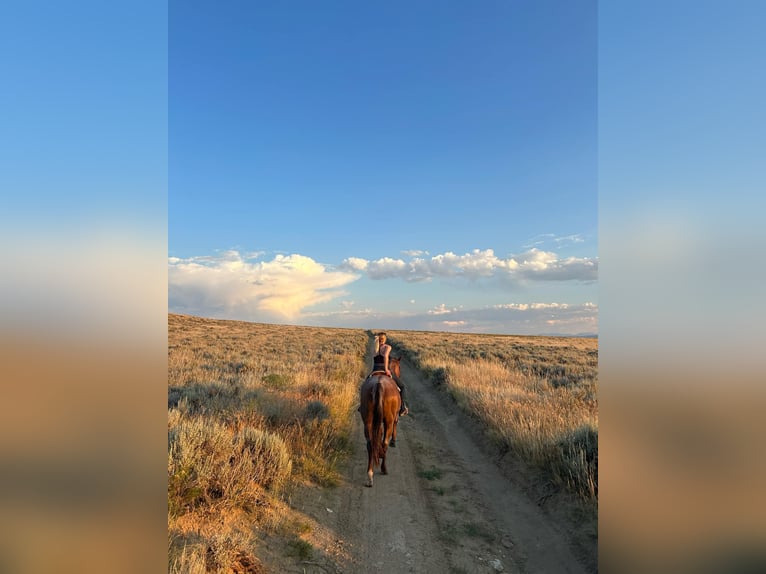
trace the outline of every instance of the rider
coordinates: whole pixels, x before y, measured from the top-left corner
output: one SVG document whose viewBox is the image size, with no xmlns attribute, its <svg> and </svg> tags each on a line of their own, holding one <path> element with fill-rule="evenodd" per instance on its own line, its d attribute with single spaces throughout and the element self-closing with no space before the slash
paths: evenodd
<svg viewBox="0 0 766 574">
<path fill-rule="evenodd" d="M 379 333 L 376 338 L 376 353 L 373 359 L 373 372 L 378 371 L 383 372 L 387 375 L 393 378 L 389 366 L 389 357 L 391 350 L 391 346 L 386 343 L 387 337 L 385 333 Z M 401 404 L 399 416 L 403 416 L 408 414 L 409 410 L 405 402 L 405 389 L 401 381 L 394 379 L 400 389 L 401 399 Z"/>
</svg>

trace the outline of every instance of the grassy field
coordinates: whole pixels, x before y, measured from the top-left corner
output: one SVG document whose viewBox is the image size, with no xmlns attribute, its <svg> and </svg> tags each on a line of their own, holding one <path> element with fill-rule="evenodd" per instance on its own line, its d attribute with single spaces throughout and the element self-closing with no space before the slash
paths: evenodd
<svg viewBox="0 0 766 574">
<path fill-rule="evenodd" d="M 350 434 L 358 402 L 358 387 L 371 366 L 364 361 L 370 333 L 363 330 L 281 326 L 170 315 L 168 321 L 168 568 L 171 573 L 236 572 L 266 573 L 260 561 L 265 546 L 304 561 L 312 556 L 310 525 L 289 507 L 291 494 L 298 485 L 334 486 L 340 479 L 339 468 L 351 448 Z M 451 394 L 462 408 L 481 423 L 498 447 L 512 451 L 595 506 L 597 495 L 597 340 L 387 331 L 397 353 L 405 356 L 432 382 Z"/>
<path fill-rule="evenodd" d="M 302 556 L 310 555 L 310 546 L 299 536 L 307 526 L 292 520 L 287 502 L 292 487 L 304 481 L 326 486 L 338 481 L 338 465 L 349 449 L 349 437 L 360 382 L 366 374 L 365 353 L 369 336 L 361 330 L 279 326 L 169 315 L 168 354 L 168 493 L 169 572 L 260 572 L 259 561 L 252 551 L 259 545 L 256 536 L 272 533 L 288 541 L 286 546 Z"/>
<path fill-rule="evenodd" d="M 527 337 L 404 331 L 388 331 L 389 339 L 397 353 L 407 358 L 435 384 L 442 386 L 465 412 L 482 423 L 488 435 L 501 450 L 510 450 L 539 469 L 554 482 L 576 493 L 589 505 L 597 505 L 598 423 L 597 384 L 598 340 L 587 338 Z"/>
</svg>

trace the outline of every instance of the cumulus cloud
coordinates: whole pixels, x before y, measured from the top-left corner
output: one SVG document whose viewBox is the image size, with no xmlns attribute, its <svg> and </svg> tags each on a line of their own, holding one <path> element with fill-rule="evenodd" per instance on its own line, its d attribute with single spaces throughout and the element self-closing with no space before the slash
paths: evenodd
<svg viewBox="0 0 766 574">
<path fill-rule="evenodd" d="M 275 256 L 271 261 L 253 261 L 253 254 L 241 255 L 236 251 L 230 250 L 215 256 L 190 257 L 185 259 L 174 257 L 168 258 L 169 309 L 174 312 L 257 321 L 289 321 L 297 319 L 305 309 L 347 294 L 341 288 L 359 278 L 359 275 L 350 271 L 332 270 L 308 257 L 297 254 Z"/>
<path fill-rule="evenodd" d="M 457 310 L 457 308 L 448 309 L 444 303 L 443 303 L 432 309 L 427 310 L 426 313 L 432 315 L 439 315 L 449 313 Z"/>
<path fill-rule="evenodd" d="M 448 278 L 446 287 L 459 287 L 465 281 L 491 281 L 498 285 L 512 287 L 507 292 L 515 292 L 514 286 L 538 282 L 576 281 L 591 282 L 597 280 L 598 258 L 562 257 L 551 251 L 533 248 L 520 253 L 499 258 L 492 249 L 477 249 L 461 254 L 446 251 L 429 257 L 415 251 L 407 258 L 384 257 L 374 260 L 350 256 L 337 266 L 323 264 L 301 254 L 278 254 L 271 259 L 263 258 L 261 253 L 251 253 L 228 250 L 216 254 L 184 258 L 168 257 L 169 309 L 173 312 L 222 318 L 269 322 L 310 323 L 327 326 L 452 331 L 531 334 L 565 334 L 596 333 L 598 309 L 594 304 L 570 305 L 562 303 L 521 303 L 511 302 L 478 308 L 467 308 L 465 296 L 472 291 L 458 289 L 451 303 L 442 303 L 429 308 L 415 307 L 415 298 L 404 298 L 406 310 L 391 311 L 357 307 L 344 287 L 363 277 L 372 280 L 393 279 L 408 282 L 423 282 Z M 333 306 L 313 307 L 333 301 Z"/>
<path fill-rule="evenodd" d="M 406 273 L 406 265 L 404 261 L 387 257 L 374 261 L 368 262 L 365 269 L 369 277 L 373 279 L 380 279 L 400 277 L 404 273 Z"/>
<path fill-rule="evenodd" d="M 505 277 L 512 280 L 518 278 L 535 281 L 565 281 L 569 280 L 580 281 L 596 281 L 598 274 L 598 260 L 594 258 L 584 258 L 570 257 L 561 259 L 554 253 L 533 248 L 525 253 L 512 256 L 510 260 L 516 264 Z"/>
<path fill-rule="evenodd" d="M 475 249 L 468 253 L 460 255 L 451 252 L 447 252 L 427 258 L 416 256 L 407 261 L 387 257 L 372 261 L 354 257 L 345 259 L 339 268 L 351 271 L 363 271 L 372 280 L 399 278 L 409 282 L 427 281 L 436 278 L 460 277 L 475 280 L 480 278 L 499 277 L 506 281 L 595 281 L 597 277 L 598 260 L 594 258 L 582 258 L 570 257 L 562 259 L 552 252 L 533 248 L 525 252 L 505 258 L 498 258 L 492 249 L 481 250 Z"/>
<path fill-rule="evenodd" d="M 368 265 L 368 261 L 364 259 L 353 257 L 351 257 L 344 260 L 343 264 L 346 269 L 354 271 L 362 271 L 366 270 Z"/>
</svg>

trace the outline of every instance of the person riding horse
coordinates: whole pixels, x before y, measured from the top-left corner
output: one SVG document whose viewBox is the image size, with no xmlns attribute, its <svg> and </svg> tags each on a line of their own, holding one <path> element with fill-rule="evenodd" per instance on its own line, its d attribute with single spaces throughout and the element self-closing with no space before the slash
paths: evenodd
<svg viewBox="0 0 766 574">
<path fill-rule="evenodd" d="M 405 402 L 405 388 L 401 381 L 401 377 L 393 377 L 389 367 L 389 357 L 391 350 L 391 346 L 386 343 L 387 337 L 385 333 L 379 333 L 376 339 L 376 354 L 373 358 L 373 372 L 383 372 L 394 379 L 400 389 L 401 399 L 401 407 L 399 413 L 399 417 L 408 414 L 409 410 Z"/>
<path fill-rule="evenodd" d="M 366 486 L 372 487 L 375 467 L 379 466 L 382 474 L 388 474 L 386 462 L 388 447 L 396 447 L 397 428 L 399 417 L 408 413 L 408 409 L 404 401 L 400 372 L 400 358 L 390 356 L 391 348 L 386 342 L 386 335 L 382 333 L 376 337 L 376 351 L 373 363 L 373 370 L 365 380 L 360 389 L 360 401 L 359 412 L 363 422 L 368 457 Z"/>
</svg>

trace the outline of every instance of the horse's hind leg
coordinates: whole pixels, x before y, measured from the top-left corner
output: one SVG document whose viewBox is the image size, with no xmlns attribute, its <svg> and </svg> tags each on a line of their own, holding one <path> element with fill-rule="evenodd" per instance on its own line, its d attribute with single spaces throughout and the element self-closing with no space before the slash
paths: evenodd
<svg viewBox="0 0 766 574">
<path fill-rule="evenodd" d="M 386 457 L 388 445 L 390 441 L 391 435 L 390 437 L 391 427 L 388 423 L 384 427 L 384 431 L 382 448 L 381 467 L 381 474 L 388 475 L 386 464 Z"/>
<path fill-rule="evenodd" d="M 368 462 L 367 477 L 367 481 L 365 485 L 368 487 L 373 487 L 373 462 L 372 445 L 370 440 L 367 440 L 366 442 L 368 454 Z"/>
</svg>

